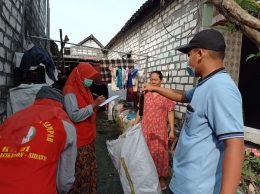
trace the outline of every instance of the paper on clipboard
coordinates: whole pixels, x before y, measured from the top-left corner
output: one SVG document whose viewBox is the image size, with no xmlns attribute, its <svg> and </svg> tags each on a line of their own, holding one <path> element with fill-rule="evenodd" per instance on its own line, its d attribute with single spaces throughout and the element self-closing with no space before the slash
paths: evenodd
<svg viewBox="0 0 260 194">
<path fill-rule="evenodd" d="M 110 102 L 119 97 L 119 95 L 115 95 L 111 97 L 106 100 L 106 101 L 99 105 L 99 107 L 101 107 L 106 104 Z"/>
</svg>

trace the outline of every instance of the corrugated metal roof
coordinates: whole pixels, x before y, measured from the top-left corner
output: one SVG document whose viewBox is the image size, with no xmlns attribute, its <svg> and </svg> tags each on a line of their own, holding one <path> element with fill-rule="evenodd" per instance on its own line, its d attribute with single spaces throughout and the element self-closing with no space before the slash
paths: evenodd
<svg viewBox="0 0 260 194">
<path fill-rule="evenodd" d="M 160 0 L 147 0 L 132 16 L 126 23 L 122 28 L 110 41 L 105 47 L 105 49 L 108 49 L 122 36 L 133 26 L 142 18 L 147 15 L 147 13 L 155 8 L 160 6 Z"/>
</svg>

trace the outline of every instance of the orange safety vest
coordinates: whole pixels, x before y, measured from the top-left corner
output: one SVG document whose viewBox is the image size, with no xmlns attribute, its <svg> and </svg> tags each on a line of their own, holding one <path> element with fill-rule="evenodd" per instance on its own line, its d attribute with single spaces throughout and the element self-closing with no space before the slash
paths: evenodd
<svg viewBox="0 0 260 194">
<path fill-rule="evenodd" d="M 96 116 L 96 112 L 94 109 L 94 114 L 89 118 L 77 123 L 74 123 L 76 129 L 77 137 L 77 147 L 85 146 L 89 144 L 93 141 L 96 136 L 96 125 L 95 120 Z M 76 97 L 78 104 L 79 109 L 84 108 L 88 105 L 86 102 L 79 93 L 76 96 Z"/>
<path fill-rule="evenodd" d="M 62 122 L 61 119 L 54 118 L 49 120 L 39 122 L 30 127 L 28 134 L 23 140 L 18 151 L 11 150 L 6 144 L 4 140 L 0 138 L 0 193 L 9 194 L 19 193 L 20 194 L 57 194 L 56 183 L 56 179 L 57 167 L 61 152 L 63 151 L 66 143 L 66 137 L 67 135 Z"/>
</svg>

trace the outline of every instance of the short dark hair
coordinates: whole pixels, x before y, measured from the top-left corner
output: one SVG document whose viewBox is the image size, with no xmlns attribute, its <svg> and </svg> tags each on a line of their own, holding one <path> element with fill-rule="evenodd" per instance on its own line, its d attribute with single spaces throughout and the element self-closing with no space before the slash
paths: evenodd
<svg viewBox="0 0 260 194">
<path fill-rule="evenodd" d="M 218 58 L 223 60 L 225 56 L 225 53 L 221 52 L 219 52 L 211 50 L 205 49 L 208 53 L 211 58 L 213 59 L 217 59 Z M 196 52 L 201 48 L 191 48 Z M 202 47 L 201 49 L 203 49 Z"/>
<path fill-rule="evenodd" d="M 160 71 L 153 71 L 152 73 L 151 71 L 150 78 L 153 73 L 154 75 L 154 73 L 159 75 L 160 80 L 164 79 L 163 78 L 162 72 Z"/>
<path fill-rule="evenodd" d="M 213 51 L 211 50 L 207 50 L 207 51 L 212 59 L 214 59 L 219 58 L 223 60 L 225 56 L 225 53 L 221 52 Z"/>
</svg>

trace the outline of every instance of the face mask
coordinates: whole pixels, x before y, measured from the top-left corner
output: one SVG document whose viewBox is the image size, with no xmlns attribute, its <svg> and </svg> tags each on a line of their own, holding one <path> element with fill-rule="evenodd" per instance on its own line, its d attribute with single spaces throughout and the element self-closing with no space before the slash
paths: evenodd
<svg viewBox="0 0 260 194">
<path fill-rule="evenodd" d="M 191 57 L 190 57 L 186 64 L 186 70 L 190 76 L 195 77 L 195 67 L 190 67 L 189 64 L 190 59 L 198 53 L 196 53 Z"/>
<path fill-rule="evenodd" d="M 90 87 L 92 85 L 93 81 L 94 80 L 92 80 L 85 78 L 83 84 L 84 87 Z"/>
<path fill-rule="evenodd" d="M 186 66 L 186 70 L 190 76 L 194 77 L 195 75 L 195 68 L 189 66 L 189 61 L 188 61 Z"/>
</svg>

